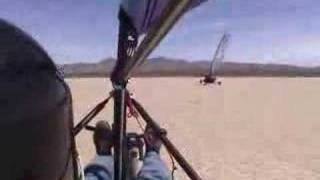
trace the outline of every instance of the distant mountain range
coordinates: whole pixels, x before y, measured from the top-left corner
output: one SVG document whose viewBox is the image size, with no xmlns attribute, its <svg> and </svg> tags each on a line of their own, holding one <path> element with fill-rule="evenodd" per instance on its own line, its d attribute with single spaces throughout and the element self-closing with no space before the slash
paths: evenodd
<svg viewBox="0 0 320 180">
<path fill-rule="evenodd" d="M 276 64 L 265 64 L 245 63 L 225 62 L 221 64 L 221 65 L 218 71 L 217 70 L 218 75 L 227 76 L 280 76 L 293 77 L 298 76 L 311 77 L 315 77 L 320 76 L 320 67 L 301 67 L 292 65 Z M 134 76 L 202 76 L 208 73 L 209 69 L 210 61 L 201 61 L 191 62 L 184 60 L 173 59 L 162 57 L 148 59 L 146 63 L 142 65 L 135 71 Z M 116 60 L 112 58 L 108 58 L 97 63 L 82 63 L 68 64 L 62 65 L 62 69 L 67 77 L 102 77 L 109 76 L 115 64 Z"/>
</svg>

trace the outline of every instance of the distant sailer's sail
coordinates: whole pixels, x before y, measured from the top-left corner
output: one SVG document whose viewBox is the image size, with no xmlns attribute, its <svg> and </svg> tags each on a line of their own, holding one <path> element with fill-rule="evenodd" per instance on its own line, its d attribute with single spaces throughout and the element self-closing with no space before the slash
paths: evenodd
<svg viewBox="0 0 320 180">
<path fill-rule="evenodd" d="M 139 35 L 142 34 L 146 33 L 157 21 L 166 7 L 170 1 L 171 0 L 122 0 L 121 5 L 121 6 L 130 18 L 136 30 Z M 191 4 L 188 9 L 191 9 L 198 6 L 199 5 L 203 2 L 208 1 L 206 0 L 191 0 Z"/>
<path fill-rule="evenodd" d="M 215 52 L 214 57 L 210 65 L 209 74 L 209 76 L 216 74 L 217 69 L 220 67 L 221 63 L 225 56 L 225 51 L 228 45 L 230 38 L 230 34 L 226 33 L 224 33 L 221 39 Z"/>
</svg>

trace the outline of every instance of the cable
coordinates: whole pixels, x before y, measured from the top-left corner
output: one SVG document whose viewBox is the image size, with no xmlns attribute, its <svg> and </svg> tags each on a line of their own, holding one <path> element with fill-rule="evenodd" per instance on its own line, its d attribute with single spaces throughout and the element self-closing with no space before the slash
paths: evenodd
<svg viewBox="0 0 320 180">
<path fill-rule="evenodd" d="M 172 155 L 169 151 L 167 151 L 171 160 L 172 167 L 171 170 L 171 174 L 172 180 L 174 180 L 174 174 L 177 169 L 178 169 L 175 163 L 174 159 Z"/>
</svg>

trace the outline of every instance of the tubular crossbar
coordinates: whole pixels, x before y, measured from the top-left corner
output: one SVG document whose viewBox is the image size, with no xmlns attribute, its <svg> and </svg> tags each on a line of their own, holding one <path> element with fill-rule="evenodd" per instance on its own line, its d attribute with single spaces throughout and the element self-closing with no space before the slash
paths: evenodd
<svg viewBox="0 0 320 180">
<path fill-rule="evenodd" d="M 161 16 L 157 24 L 154 25 L 149 32 L 140 44 L 132 58 L 126 63 L 123 69 L 120 73 L 120 77 L 125 81 L 129 79 L 131 74 L 136 67 L 144 62 L 148 56 L 149 56 L 162 40 L 168 33 L 183 14 L 191 2 L 191 0 L 171 0 Z"/>
</svg>

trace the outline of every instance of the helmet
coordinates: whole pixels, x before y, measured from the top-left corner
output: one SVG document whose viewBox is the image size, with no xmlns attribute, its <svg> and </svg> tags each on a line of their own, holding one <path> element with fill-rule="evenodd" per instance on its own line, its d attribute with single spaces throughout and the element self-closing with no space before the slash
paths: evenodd
<svg viewBox="0 0 320 180">
<path fill-rule="evenodd" d="M 0 93 L 0 140 L 1 144 L 0 153 L 0 170 L 2 179 L 55 179 L 72 179 L 74 172 L 75 162 L 73 161 L 75 152 L 75 144 L 72 133 L 73 122 L 72 107 L 72 101 L 70 91 L 60 74 L 58 73 L 57 68 L 46 52 L 29 36 L 21 30 L 9 23 L 0 19 L 0 80 L 1 84 Z"/>
</svg>

